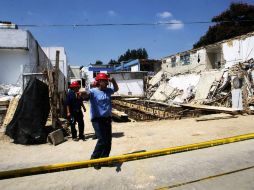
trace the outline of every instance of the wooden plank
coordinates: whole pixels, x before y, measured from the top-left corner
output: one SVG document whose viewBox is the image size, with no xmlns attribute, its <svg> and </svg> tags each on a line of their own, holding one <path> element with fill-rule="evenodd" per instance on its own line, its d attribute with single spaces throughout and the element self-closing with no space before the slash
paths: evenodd
<svg viewBox="0 0 254 190">
<path fill-rule="evenodd" d="M 213 111 L 226 112 L 230 112 L 234 113 L 239 112 L 239 110 L 232 108 L 222 107 L 210 106 L 206 105 L 202 105 L 186 104 L 180 104 L 180 106 L 188 108 L 201 109 L 207 111 Z"/>
<path fill-rule="evenodd" d="M 112 117 L 113 117 L 121 121 L 129 121 L 128 116 L 128 115 L 121 111 L 115 110 L 117 109 L 112 109 Z"/>
<path fill-rule="evenodd" d="M 17 108 L 20 97 L 21 96 L 17 96 L 13 98 L 10 103 L 5 117 L 3 123 L 3 127 L 5 127 L 9 124 L 12 119 L 14 114 L 15 114 L 16 108 Z"/>
<path fill-rule="evenodd" d="M 202 121 L 215 120 L 224 119 L 237 118 L 237 116 L 228 114 L 220 113 L 221 114 L 217 114 L 205 115 L 200 117 L 195 120 L 197 121 Z"/>
<path fill-rule="evenodd" d="M 139 100 L 141 98 L 125 98 L 122 100 L 128 101 Z"/>
<path fill-rule="evenodd" d="M 6 100 L 8 101 L 0 101 L 0 106 L 8 106 L 10 102 L 11 101 Z"/>
</svg>

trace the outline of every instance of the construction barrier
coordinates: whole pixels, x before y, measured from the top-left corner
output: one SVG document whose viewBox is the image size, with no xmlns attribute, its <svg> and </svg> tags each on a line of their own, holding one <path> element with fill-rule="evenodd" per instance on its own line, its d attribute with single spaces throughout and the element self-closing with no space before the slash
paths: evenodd
<svg viewBox="0 0 254 190">
<path fill-rule="evenodd" d="M 64 171 L 74 169 L 85 168 L 95 166 L 104 166 L 109 164 L 113 164 L 125 162 L 135 160 L 153 157 L 172 154 L 188 151 L 211 147 L 240 141 L 252 139 L 254 138 L 254 133 L 242 135 L 226 138 L 214 140 L 198 143 L 180 146 L 149 151 L 145 152 L 133 153 L 123 155 L 115 156 L 104 158 L 74 162 L 55 164 L 28 168 L 20 169 L 5 171 L 0 171 L 0 179 L 5 179 L 26 176 L 47 173 L 60 171 Z"/>
</svg>

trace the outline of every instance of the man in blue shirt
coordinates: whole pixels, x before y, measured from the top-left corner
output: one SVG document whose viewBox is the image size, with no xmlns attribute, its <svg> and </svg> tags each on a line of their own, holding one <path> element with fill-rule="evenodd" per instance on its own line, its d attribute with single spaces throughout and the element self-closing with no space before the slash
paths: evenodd
<svg viewBox="0 0 254 190">
<path fill-rule="evenodd" d="M 72 138 L 75 141 L 77 141 L 80 139 L 84 141 L 85 140 L 84 131 L 84 127 L 83 114 L 81 108 L 82 107 L 85 113 L 86 110 L 85 107 L 83 103 L 83 99 L 79 93 L 80 86 L 78 82 L 77 81 L 73 81 L 70 86 L 70 90 L 68 91 L 66 103 L 67 107 L 67 118 L 69 119 L 71 128 Z M 77 131 L 75 127 L 76 123 L 77 122 L 78 122 L 79 134 L 79 139 L 77 137 Z"/>
<path fill-rule="evenodd" d="M 105 73 L 99 73 L 96 77 L 96 87 L 91 89 L 87 95 L 89 97 L 91 109 L 90 110 L 92 124 L 94 128 L 96 136 L 97 136 L 98 140 L 95 148 L 91 156 L 91 159 L 95 159 L 109 156 L 111 150 L 112 134 L 112 127 L 111 122 L 112 110 L 111 95 L 119 89 L 117 84 L 114 78 L 110 79 Z M 109 88 L 108 86 L 109 82 L 112 82 L 113 86 L 113 88 Z"/>
</svg>

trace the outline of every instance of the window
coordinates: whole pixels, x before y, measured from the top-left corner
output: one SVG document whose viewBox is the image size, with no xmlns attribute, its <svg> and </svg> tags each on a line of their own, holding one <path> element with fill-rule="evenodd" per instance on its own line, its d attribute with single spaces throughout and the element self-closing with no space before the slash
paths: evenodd
<svg viewBox="0 0 254 190">
<path fill-rule="evenodd" d="M 172 57 L 171 60 L 171 67 L 175 67 L 176 65 L 176 57 Z"/>
<path fill-rule="evenodd" d="M 180 60 L 183 66 L 184 65 L 189 65 L 190 63 L 190 54 L 188 53 L 186 54 L 184 54 L 180 56 Z"/>
</svg>

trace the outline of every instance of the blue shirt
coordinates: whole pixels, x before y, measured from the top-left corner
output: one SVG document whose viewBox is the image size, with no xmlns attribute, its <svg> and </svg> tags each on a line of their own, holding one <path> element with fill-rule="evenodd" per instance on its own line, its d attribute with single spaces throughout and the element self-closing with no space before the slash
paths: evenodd
<svg viewBox="0 0 254 190">
<path fill-rule="evenodd" d="M 115 91 L 111 88 L 108 88 L 104 91 L 102 91 L 97 88 L 93 88 L 91 89 L 90 90 L 90 104 L 91 108 L 90 109 L 91 119 L 98 117 L 107 117 L 111 116 L 112 108 L 111 100 L 111 96 L 114 92 Z"/>
</svg>

